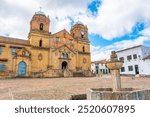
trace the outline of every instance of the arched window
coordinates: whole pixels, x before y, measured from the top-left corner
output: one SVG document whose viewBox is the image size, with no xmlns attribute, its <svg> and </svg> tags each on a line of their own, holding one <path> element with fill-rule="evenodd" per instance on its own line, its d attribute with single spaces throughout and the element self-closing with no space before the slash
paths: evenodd
<svg viewBox="0 0 150 117">
<path fill-rule="evenodd" d="M 83 51 L 84 52 L 85 52 L 85 48 L 84 45 L 82 49 Z"/>
<path fill-rule="evenodd" d="M 40 28 L 39 26 L 40 30 L 42 30 L 44 29 L 44 27 L 43 23 L 40 23 Z"/>
<path fill-rule="evenodd" d="M 42 47 L 42 40 L 40 40 L 39 43 L 39 47 Z"/>
</svg>

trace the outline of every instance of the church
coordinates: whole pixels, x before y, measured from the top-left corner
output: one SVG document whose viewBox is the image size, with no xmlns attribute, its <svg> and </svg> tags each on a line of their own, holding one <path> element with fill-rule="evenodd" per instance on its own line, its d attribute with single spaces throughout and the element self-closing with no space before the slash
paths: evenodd
<svg viewBox="0 0 150 117">
<path fill-rule="evenodd" d="M 54 34 L 51 33 L 49 29 L 50 29 L 50 20 L 49 16 L 46 16 L 44 12 L 40 11 L 37 11 L 33 16 L 30 22 L 30 30 L 27 39 L 20 39 L 8 37 L 0 36 L 0 78 L 4 78 L 27 77 L 38 77 L 42 78 L 55 77 L 71 77 L 86 76 L 90 76 L 91 74 L 91 68 L 90 47 L 90 43 L 88 37 L 88 30 L 87 26 L 80 22 L 79 21 L 72 26 L 69 33 L 68 31 L 64 29 Z"/>
</svg>

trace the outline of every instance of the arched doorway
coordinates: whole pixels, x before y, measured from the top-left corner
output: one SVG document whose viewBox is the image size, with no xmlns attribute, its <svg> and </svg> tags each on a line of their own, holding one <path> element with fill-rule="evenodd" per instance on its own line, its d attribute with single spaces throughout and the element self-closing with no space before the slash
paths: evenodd
<svg viewBox="0 0 150 117">
<path fill-rule="evenodd" d="M 64 61 L 62 63 L 62 70 L 68 69 L 67 68 L 67 63 L 68 62 Z"/>
<path fill-rule="evenodd" d="M 25 76 L 26 74 L 26 63 L 22 61 L 22 63 L 21 61 L 18 65 L 18 76 Z"/>
</svg>

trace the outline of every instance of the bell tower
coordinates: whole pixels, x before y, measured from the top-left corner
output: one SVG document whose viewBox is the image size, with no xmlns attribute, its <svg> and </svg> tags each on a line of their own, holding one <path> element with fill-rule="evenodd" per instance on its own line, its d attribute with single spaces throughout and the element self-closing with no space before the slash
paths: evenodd
<svg viewBox="0 0 150 117">
<path fill-rule="evenodd" d="M 50 25 L 50 21 L 49 16 L 47 17 L 44 12 L 40 11 L 39 11 L 35 13 L 32 18 L 30 24 L 30 30 L 28 38 L 29 38 L 30 45 L 38 47 L 47 47 L 45 48 L 49 47 L 49 42 L 50 36 L 49 29 Z"/>
<path fill-rule="evenodd" d="M 71 28 L 71 32 L 70 30 L 72 36 L 76 39 L 79 40 L 88 40 L 88 30 L 87 26 L 83 26 L 85 25 L 81 22 L 79 21 Z"/>
<path fill-rule="evenodd" d="M 77 45 L 76 43 L 77 57 L 77 71 L 78 69 L 80 70 L 84 69 L 85 70 L 90 70 L 90 63 L 91 65 L 90 58 L 90 43 L 88 37 L 88 30 L 87 26 L 82 23 L 83 22 L 78 21 L 71 29 L 71 31 L 70 29 L 71 34 L 76 41 Z"/>
<path fill-rule="evenodd" d="M 82 22 L 78 21 L 71 29 L 70 31 L 72 36 L 73 36 L 73 37 L 77 42 L 78 43 L 77 46 L 78 51 L 85 53 L 86 52 L 90 52 L 90 43 L 88 37 L 88 30 L 87 26 L 85 26 Z"/>
</svg>

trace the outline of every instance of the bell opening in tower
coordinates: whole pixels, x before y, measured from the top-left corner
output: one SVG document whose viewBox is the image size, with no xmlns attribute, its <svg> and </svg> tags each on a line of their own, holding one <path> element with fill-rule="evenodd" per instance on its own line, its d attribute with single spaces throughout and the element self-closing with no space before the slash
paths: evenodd
<svg viewBox="0 0 150 117">
<path fill-rule="evenodd" d="M 40 30 L 42 31 L 44 26 L 43 23 L 40 23 Z"/>
<path fill-rule="evenodd" d="M 84 36 L 84 32 L 81 32 L 81 37 L 83 40 Z"/>
</svg>

